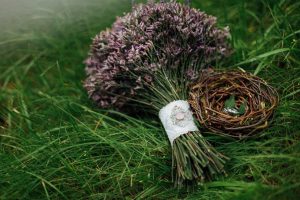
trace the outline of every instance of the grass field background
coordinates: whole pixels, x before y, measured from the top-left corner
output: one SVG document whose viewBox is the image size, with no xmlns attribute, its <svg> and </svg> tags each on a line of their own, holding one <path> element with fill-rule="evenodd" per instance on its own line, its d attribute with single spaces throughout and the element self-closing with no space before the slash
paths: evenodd
<svg viewBox="0 0 300 200">
<path fill-rule="evenodd" d="M 231 158 L 226 167 L 228 175 L 199 186 L 193 190 L 175 189 L 171 181 L 171 150 L 166 136 L 161 125 L 156 117 L 146 116 L 130 116 L 110 110 L 100 110 L 93 105 L 82 86 L 82 82 L 85 78 L 83 61 L 86 57 L 92 37 L 109 26 L 119 16 L 131 9 L 130 0 L 91 0 L 87 1 L 73 0 L 32 0 L 28 1 L 0 0 L 0 186 L 0 199 L 178 199 L 182 198 L 191 199 L 298 199 L 300 195 L 300 35 L 300 2 L 292 0 L 233 0 L 229 1 L 209 0 L 193 0 L 192 6 L 218 17 L 219 26 L 230 26 L 234 51 L 233 56 L 216 66 L 223 68 L 241 68 L 254 73 L 263 78 L 276 88 L 280 95 L 280 105 L 276 111 L 272 125 L 255 138 L 239 141 L 218 136 L 203 130 L 204 136 L 221 152 Z"/>
</svg>

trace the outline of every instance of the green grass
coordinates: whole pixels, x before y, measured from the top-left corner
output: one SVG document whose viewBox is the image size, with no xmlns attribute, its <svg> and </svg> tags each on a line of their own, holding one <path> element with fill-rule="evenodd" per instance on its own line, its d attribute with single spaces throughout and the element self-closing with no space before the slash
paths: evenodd
<svg viewBox="0 0 300 200">
<path fill-rule="evenodd" d="M 192 190 L 176 190 L 171 182 L 171 151 L 165 133 L 157 118 L 146 116 L 136 116 L 130 117 L 117 112 L 97 109 L 89 100 L 82 86 L 85 75 L 83 63 L 93 36 L 110 25 L 118 15 L 130 10 L 130 2 L 125 0 L 96 0 L 86 1 L 56 0 L 50 1 L 33 0 L 25 2 L 2 0 L 0 8 L 1 25 L 0 42 L 0 199 L 142 199 L 146 198 L 163 199 L 297 199 L 300 195 L 300 21 L 300 2 L 289 0 L 274 1 L 258 0 L 249 1 L 243 0 L 222 1 L 214 0 L 193 0 L 193 6 L 217 16 L 221 26 L 230 25 L 234 55 L 221 63 L 220 67 L 241 68 L 254 73 L 266 80 L 277 89 L 280 95 L 280 104 L 275 114 L 273 124 L 256 138 L 238 141 L 214 135 L 204 130 L 204 136 L 221 152 L 231 158 L 226 167 L 228 175 L 212 182 L 205 183 Z"/>
</svg>

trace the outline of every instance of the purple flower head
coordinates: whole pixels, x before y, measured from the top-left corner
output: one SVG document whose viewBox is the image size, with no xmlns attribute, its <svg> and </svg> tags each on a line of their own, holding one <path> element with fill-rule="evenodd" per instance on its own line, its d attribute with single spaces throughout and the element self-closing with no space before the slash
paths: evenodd
<svg viewBox="0 0 300 200">
<path fill-rule="evenodd" d="M 229 34 L 229 28 L 219 29 L 216 25 L 216 18 L 194 9 L 179 3 L 172 2 L 170 3 L 161 3 L 136 6 L 132 12 L 116 20 L 111 29 L 102 32 L 94 38 L 89 55 L 85 62 L 87 76 L 84 85 L 88 92 L 90 98 L 96 102 L 101 108 L 108 108 L 110 107 L 119 108 L 123 106 L 128 102 L 130 98 L 134 98 L 144 88 L 144 83 L 151 84 L 156 71 L 163 67 L 168 70 L 173 70 L 179 68 L 188 63 L 191 68 L 185 68 L 185 74 L 195 77 L 198 73 L 192 71 L 192 66 L 199 66 L 198 69 L 208 66 L 213 61 L 222 57 L 230 54 L 230 50 L 227 41 Z"/>
</svg>

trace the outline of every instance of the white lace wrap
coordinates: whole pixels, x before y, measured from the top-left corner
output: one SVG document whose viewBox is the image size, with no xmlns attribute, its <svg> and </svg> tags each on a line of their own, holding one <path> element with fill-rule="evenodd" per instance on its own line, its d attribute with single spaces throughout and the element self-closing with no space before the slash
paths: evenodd
<svg viewBox="0 0 300 200">
<path fill-rule="evenodd" d="M 172 146 L 174 140 L 181 135 L 185 134 L 192 131 L 198 131 L 198 129 L 194 122 L 192 113 L 188 102 L 183 100 L 178 100 L 170 103 L 163 107 L 159 112 L 159 117 L 161 121 L 168 136 L 169 140 Z"/>
</svg>

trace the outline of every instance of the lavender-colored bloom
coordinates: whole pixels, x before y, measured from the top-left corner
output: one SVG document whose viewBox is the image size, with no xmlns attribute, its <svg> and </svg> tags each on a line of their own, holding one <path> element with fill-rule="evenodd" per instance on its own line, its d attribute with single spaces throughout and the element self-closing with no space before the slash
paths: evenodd
<svg viewBox="0 0 300 200">
<path fill-rule="evenodd" d="M 228 28 L 220 29 L 216 27 L 216 18 L 208 15 L 200 11 L 178 3 L 172 2 L 170 3 L 161 3 L 136 6 L 132 12 L 116 20 L 111 29 L 102 32 L 94 38 L 89 55 L 85 62 L 87 76 L 84 85 L 88 92 L 90 98 L 94 100 L 100 107 L 105 108 L 113 107 L 119 108 L 125 105 L 130 98 L 134 98 L 144 87 L 144 83 L 151 84 L 154 75 L 156 71 L 163 67 L 169 70 L 176 69 L 183 66 L 188 62 L 190 66 L 196 66 L 204 67 L 209 66 L 209 63 L 224 56 L 228 56 L 230 52 L 227 41 L 229 34 Z M 191 68 L 186 68 L 185 73 L 194 79 L 198 73 L 191 71 Z"/>
</svg>

